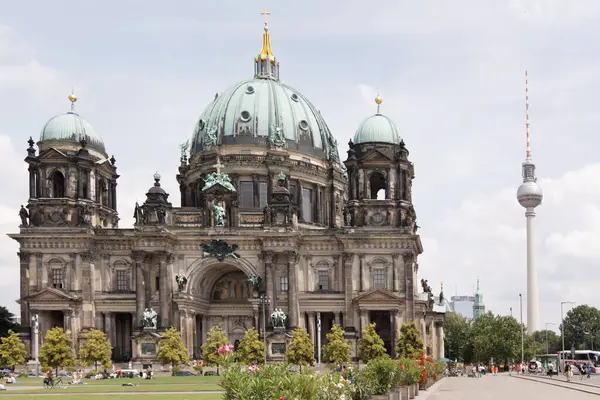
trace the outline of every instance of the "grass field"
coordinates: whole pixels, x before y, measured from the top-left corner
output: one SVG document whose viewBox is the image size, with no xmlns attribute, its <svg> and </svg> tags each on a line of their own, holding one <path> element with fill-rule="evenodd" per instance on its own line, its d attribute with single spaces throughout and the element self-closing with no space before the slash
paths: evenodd
<svg viewBox="0 0 600 400">
<path fill-rule="evenodd" d="M 149 394 L 131 395 L 127 394 L 123 395 L 110 395 L 111 400 L 189 400 L 219 400 L 222 398 L 222 394 L 185 394 Z M 13 397 L 20 400 L 38 400 L 43 397 L 47 397 L 49 400 L 59 398 L 62 400 L 74 400 L 85 399 L 88 397 L 93 397 L 93 400 L 103 398 L 102 394 L 93 395 L 95 394 L 88 394 L 84 395 L 80 394 L 70 395 L 66 394 L 59 396 L 45 396 L 38 394 L 29 396 L 27 395 L 18 395 L 12 396 L 5 392 L 1 397 Z"/>
</svg>

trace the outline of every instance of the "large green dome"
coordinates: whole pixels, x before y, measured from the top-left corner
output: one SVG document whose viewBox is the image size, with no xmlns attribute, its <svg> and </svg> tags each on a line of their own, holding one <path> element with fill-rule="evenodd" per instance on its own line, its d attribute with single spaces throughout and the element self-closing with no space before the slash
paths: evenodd
<svg viewBox="0 0 600 400">
<path fill-rule="evenodd" d="M 73 111 L 55 116 L 46 123 L 43 128 L 40 135 L 40 141 L 44 142 L 57 141 L 77 143 L 82 139 L 86 140 L 88 145 L 92 147 L 97 147 L 104 150 L 104 143 L 102 139 L 89 122 Z"/>
<path fill-rule="evenodd" d="M 379 113 L 365 119 L 359 126 L 356 132 L 353 140 L 355 144 L 368 143 L 376 143 L 399 144 L 401 139 L 397 127 L 391 119 Z"/>
<path fill-rule="evenodd" d="M 193 133 L 190 149 L 192 155 L 219 145 L 254 145 L 284 148 L 330 160 L 340 161 L 336 142 L 320 113 L 305 96 L 295 89 L 279 82 L 279 63 L 273 55 L 270 45 L 270 37 L 266 25 L 263 37 L 263 47 L 254 60 L 255 65 L 254 78 L 240 82 L 215 97 L 200 116 Z"/>
<path fill-rule="evenodd" d="M 267 145 L 269 136 L 279 127 L 285 139 L 285 147 L 307 153 L 324 156 L 333 150 L 337 156 L 337 148 L 329 129 L 320 113 L 305 96 L 293 88 L 273 79 L 256 78 L 243 81 L 230 88 L 213 100 L 201 115 L 193 133 L 191 152 L 200 152 L 215 145 L 213 137 L 217 140 L 217 144 L 246 144 Z"/>
</svg>

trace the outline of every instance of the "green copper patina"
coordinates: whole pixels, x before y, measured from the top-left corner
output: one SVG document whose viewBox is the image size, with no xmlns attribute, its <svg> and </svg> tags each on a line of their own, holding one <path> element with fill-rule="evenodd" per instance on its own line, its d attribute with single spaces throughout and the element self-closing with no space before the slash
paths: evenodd
<svg viewBox="0 0 600 400">
<path fill-rule="evenodd" d="M 206 177 L 204 186 L 201 191 L 206 191 L 215 185 L 219 185 L 231 192 L 236 192 L 236 188 L 231 181 L 230 177 L 226 174 L 221 172 L 221 167 L 223 166 L 217 158 L 217 164 L 215 164 L 217 171 L 211 173 Z"/>
</svg>

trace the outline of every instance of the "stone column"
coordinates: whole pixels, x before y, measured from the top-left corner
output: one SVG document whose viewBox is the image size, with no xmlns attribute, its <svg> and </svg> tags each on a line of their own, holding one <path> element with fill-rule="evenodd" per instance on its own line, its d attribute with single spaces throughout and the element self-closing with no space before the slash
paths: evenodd
<svg viewBox="0 0 600 400">
<path fill-rule="evenodd" d="M 207 316 L 206 315 L 202 315 L 202 342 L 203 344 L 206 343 L 207 333 L 209 329 L 208 324 L 209 324 L 209 320 Z"/>
<path fill-rule="evenodd" d="M 333 256 L 335 276 L 334 286 L 336 291 L 343 292 L 345 284 L 344 277 L 344 266 L 340 255 L 335 255 Z"/>
<path fill-rule="evenodd" d="M 88 327 L 93 328 L 95 323 L 95 276 L 94 253 L 90 252 L 81 253 L 82 265 L 81 263 L 82 277 L 82 284 L 81 282 L 82 296 L 83 326 L 84 328 Z"/>
<path fill-rule="evenodd" d="M 263 256 L 265 265 L 265 275 L 267 290 L 267 296 L 269 297 L 270 301 L 267 308 L 270 316 L 276 306 L 276 293 L 274 283 L 275 285 L 275 272 L 273 267 L 274 253 L 269 251 L 270 252 L 263 252 Z"/>
<path fill-rule="evenodd" d="M 146 307 L 146 294 L 144 274 L 144 264 L 145 253 L 139 251 L 133 253 L 133 257 L 135 261 L 135 270 L 134 272 L 136 276 L 136 311 L 135 315 L 134 328 L 140 327 L 142 320 L 143 313 Z"/>
<path fill-rule="evenodd" d="M 299 257 L 298 253 L 294 252 L 287 252 L 288 260 L 288 311 L 290 319 L 290 327 L 298 327 L 298 294 L 297 281 L 296 277 Z"/>
<path fill-rule="evenodd" d="M 316 345 L 316 332 L 315 327 L 316 319 L 315 312 L 308 312 L 308 332 L 312 343 Z"/>
<path fill-rule="evenodd" d="M 167 265 L 170 261 L 172 255 L 168 253 L 161 253 L 159 256 L 159 274 L 160 278 L 159 282 L 160 286 L 159 288 L 160 310 L 160 328 L 168 329 L 170 325 L 171 296 L 170 295 L 171 282 L 169 278 Z"/>
<path fill-rule="evenodd" d="M 20 260 L 20 294 L 21 298 L 29 296 L 30 282 L 30 278 L 29 269 L 31 257 L 31 253 L 18 252 L 17 254 Z M 21 324 L 25 327 L 30 326 L 30 318 L 29 307 L 28 303 L 25 301 L 21 303 Z"/>
<path fill-rule="evenodd" d="M 188 312 L 184 309 L 180 309 L 178 313 L 179 315 L 179 329 L 181 337 L 186 348 L 189 348 L 189 344 L 187 341 L 187 335 L 186 316 L 186 312 Z"/>
<path fill-rule="evenodd" d="M 360 321 L 360 331 L 362 332 L 369 324 L 369 315 L 367 310 L 363 309 L 359 309 Z"/>
<path fill-rule="evenodd" d="M 339 325 L 341 325 L 340 314 L 339 312 L 334 312 L 334 324 Z"/>
<path fill-rule="evenodd" d="M 400 290 L 399 287 L 399 275 L 398 271 L 399 265 L 399 256 L 401 256 L 397 253 L 393 253 L 392 256 L 392 275 L 393 291 L 396 292 Z"/>
<path fill-rule="evenodd" d="M 414 298 L 413 267 L 415 259 L 414 254 L 410 253 L 403 254 L 404 265 L 405 293 L 405 297 L 406 299 L 405 304 L 406 310 L 405 321 L 414 321 L 415 317 L 414 310 Z"/>
<path fill-rule="evenodd" d="M 194 337 L 193 336 L 194 330 L 193 323 L 192 325 L 194 313 L 191 311 L 187 311 L 186 314 L 186 336 L 187 340 L 186 341 L 188 345 L 187 347 L 188 349 L 188 354 L 190 357 L 193 356 Z"/>
<path fill-rule="evenodd" d="M 368 282 L 368 274 L 367 274 L 365 262 L 364 263 L 365 255 L 363 254 L 359 254 L 360 267 L 360 292 L 368 290 L 369 287 Z"/>
<path fill-rule="evenodd" d="M 365 177 L 364 170 L 359 168 L 358 173 L 358 199 L 362 201 L 363 197 L 366 198 L 364 191 L 365 191 Z"/>
<path fill-rule="evenodd" d="M 111 337 L 114 330 L 114 328 L 112 322 L 112 316 L 110 312 L 105 312 L 104 315 L 104 328 L 105 328 L 104 332 L 105 332 L 107 336 L 111 341 L 112 346 L 114 347 L 115 343 L 113 342 L 112 341 Z"/>
<path fill-rule="evenodd" d="M 369 171 L 369 172 L 365 174 L 365 190 L 366 192 L 364 197 L 367 199 L 371 199 L 371 186 L 370 181 L 371 175 L 371 171 Z"/>
<path fill-rule="evenodd" d="M 342 263 L 344 270 L 344 276 L 343 287 L 345 298 L 345 310 L 346 318 L 344 322 L 344 326 L 354 326 L 355 322 L 353 317 L 354 313 L 352 309 L 353 293 L 353 280 L 352 271 L 354 258 L 354 254 L 350 253 L 345 253 L 342 257 Z"/>
<path fill-rule="evenodd" d="M 438 328 L 437 334 L 438 346 L 438 357 L 436 358 L 441 358 L 445 357 L 445 349 L 444 332 L 443 325 L 441 322 Z"/>
</svg>

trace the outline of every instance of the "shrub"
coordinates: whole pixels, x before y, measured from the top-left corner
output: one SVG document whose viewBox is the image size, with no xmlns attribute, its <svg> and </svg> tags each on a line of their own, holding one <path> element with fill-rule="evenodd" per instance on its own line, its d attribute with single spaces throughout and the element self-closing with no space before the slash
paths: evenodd
<svg viewBox="0 0 600 400">
<path fill-rule="evenodd" d="M 361 361 L 367 363 L 371 360 L 384 356 L 386 352 L 383 341 L 377 333 L 375 329 L 376 323 L 371 323 L 362 331 L 362 335 L 358 342 L 358 355 Z"/>
<path fill-rule="evenodd" d="M 396 367 L 396 362 L 388 357 L 381 357 L 372 360 L 365 366 L 361 372 L 373 382 L 374 395 L 383 395 L 391 392 L 394 386 L 397 368 Z"/>
</svg>

